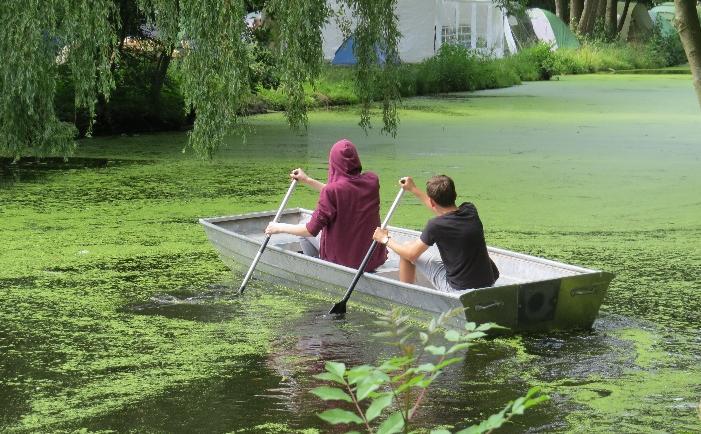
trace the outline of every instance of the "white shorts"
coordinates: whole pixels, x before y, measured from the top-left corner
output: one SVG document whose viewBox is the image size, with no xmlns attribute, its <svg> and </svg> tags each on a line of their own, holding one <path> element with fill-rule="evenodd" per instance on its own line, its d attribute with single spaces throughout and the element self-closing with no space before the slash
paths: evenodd
<svg viewBox="0 0 701 434">
<path fill-rule="evenodd" d="M 453 288 L 447 280 L 447 275 L 444 263 L 437 248 L 434 246 L 425 251 L 415 262 L 416 267 L 433 285 L 437 290 L 445 292 L 454 293 L 462 292 L 471 290 L 472 288 L 458 290 Z"/>
</svg>

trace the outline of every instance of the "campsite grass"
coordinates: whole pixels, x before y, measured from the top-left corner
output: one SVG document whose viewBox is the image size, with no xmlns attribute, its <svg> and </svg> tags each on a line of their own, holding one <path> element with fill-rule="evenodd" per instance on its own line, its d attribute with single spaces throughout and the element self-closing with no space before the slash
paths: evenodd
<svg viewBox="0 0 701 434">
<path fill-rule="evenodd" d="M 0 362 L 0 432 L 34 432 L 86 430 L 283 432 L 323 426 L 313 415 L 322 405 L 306 392 L 316 385 L 310 378 L 329 358 L 353 364 L 373 361 L 388 350 L 370 338 L 374 315 L 351 304 L 347 322 L 332 322 L 320 317 L 330 302 L 319 294 L 254 283 L 242 299 L 226 295 L 240 278 L 224 268 L 196 222 L 197 218 L 275 208 L 286 188 L 288 170 L 299 165 L 323 180 L 328 146 L 339 137 L 350 137 L 359 147 L 365 168 L 381 174 L 383 210 L 393 201 L 398 177 L 411 174 L 420 182 L 433 173 L 447 173 L 455 178 L 461 199 L 475 201 L 484 222 L 489 244 L 617 273 L 594 332 L 511 337 L 485 342 L 468 355 L 468 362 L 447 372 L 425 413 L 426 422 L 465 425 L 489 414 L 533 385 L 542 385 L 555 399 L 531 412 L 511 428 L 579 432 L 641 431 L 692 431 L 699 428 L 694 409 L 701 397 L 698 328 L 701 318 L 698 271 L 701 266 L 701 212 L 697 109 L 688 76 L 573 76 L 509 89 L 404 100 L 398 139 L 360 132 L 354 107 L 313 112 L 308 135 L 290 133 L 281 114 L 254 117 L 246 143 L 237 137 L 210 163 L 181 154 L 187 135 L 179 133 L 93 139 L 81 142 L 79 158 L 12 165 L 3 160 L 0 190 Z M 415 199 L 405 198 L 392 224 L 419 229 L 429 215 Z M 299 187 L 289 206 L 314 207 L 315 194 Z"/>
</svg>

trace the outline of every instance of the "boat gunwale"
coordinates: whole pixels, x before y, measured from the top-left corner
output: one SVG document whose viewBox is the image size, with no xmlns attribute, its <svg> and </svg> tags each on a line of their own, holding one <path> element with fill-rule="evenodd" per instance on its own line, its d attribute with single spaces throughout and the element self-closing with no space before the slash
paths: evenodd
<svg viewBox="0 0 701 434">
<path fill-rule="evenodd" d="M 236 238 L 259 245 L 257 240 L 245 235 L 222 228 L 214 223 L 275 215 L 276 211 L 260 212 L 231 216 L 199 219 L 199 222 L 203 225 Z M 450 293 L 414 284 L 405 283 L 398 280 L 371 273 L 364 273 L 363 278 L 367 278 L 371 280 L 375 280 L 409 290 L 420 291 L 433 295 L 460 301 L 461 293 Z M 357 269 L 337 264 L 279 247 L 273 244 L 269 244 L 267 248 L 295 257 L 301 260 L 309 261 L 323 266 L 328 267 L 354 275 L 357 271 Z M 297 212 L 312 212 L 303 208 L 292 208 L 284 210 L 282 215 L 289 214 L 293 214 Z"/>
<path fill-rule="evenodd" d="M 607 272 L 564 263 L 496 247 L 487 246 L 489 252 L 505 256 L 509 258 L 551 267 L 576 273 L 570 276 L 561 276 L 547 279 L 527 281 L 497 286 L 502 288 L 530 282 L 565 279 L 579 275 L 596 274 L 611 274 Z M 243 214 L 199 219 L 199 223 L 232 236 L 252 243 L 259 244 L 257 240 L 249 236 L 229 230 L 217 225 L 215 223 L 243 220 L 254 218 L 266 217 L 275 215 L 276 211 L 263 211 Z M 367 273 L 365 277 L 390 283 L 410 289 L 416 289 L 443 296 L 449 296 L 453 298 L 459 298 L 461 294 L 452 294 L 418 285 L 405 283 L 379 275 Z M 354 274 L 356 269 L 344 266 L 294 252 L 272 244 L 268 247 L 284 253 L 296 255 L 300 258 Z M 388 226 L 389 230 L 416 237 L 421 233 L 415 230 L 392 226 Z M 312 214 L 313 210 L 297 207 L 285 209 L 281 215 L 300 213 Z"/>
</svg>

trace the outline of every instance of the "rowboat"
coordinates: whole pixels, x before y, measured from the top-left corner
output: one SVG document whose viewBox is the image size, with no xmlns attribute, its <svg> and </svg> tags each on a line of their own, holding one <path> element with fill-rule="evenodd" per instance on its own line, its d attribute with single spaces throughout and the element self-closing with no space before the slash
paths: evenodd
<svg viewBox="0 0 701 434">
<path fill-rule="evenodd" d="M 398 274 L 399 257 L 391 251 L 386 263 L 373 273 L 365 273 L 356 286 L 352 301 L 383 308 L 393 305 L 403 305 L 427 316 L 434 316 L 458 307 L 465 308 L 465 317 L 458 320 L 480 323 L 494 322 L 513 331 L 591 329 L 613 276 L 611 273 L 589 269 L 493 247 L 488 247 L 489 255 L 500 270 L 500 276 L 495 285 L 462 293 L 449 293 L 438 291 L 426 280 L 417 275 L 417 283 L 409 284 L 400 282 Z M 275 284 L 282 284 L 288 287 L 322 290 L 340 298 L 353 278 L 356 270 L 302 254 L 298 237 L 285 234 L 276 234 L 271 239 L 256 268 L 256 277 Z M 243 273 L 251 263 L 265 237 L 264 229 L 276 213 L 272 211 L 221 217 L 200 219 L 208 237 L 225 263 L 235 273 Z M 298 224 L 313 211 L 301 208 L 285 209 L 279 218 L 282 223 Z M 390 233 L 394 240 L 405 242 L 419 237 L 420 233 L 413 230 L 389 226 Z"/>
</svg>

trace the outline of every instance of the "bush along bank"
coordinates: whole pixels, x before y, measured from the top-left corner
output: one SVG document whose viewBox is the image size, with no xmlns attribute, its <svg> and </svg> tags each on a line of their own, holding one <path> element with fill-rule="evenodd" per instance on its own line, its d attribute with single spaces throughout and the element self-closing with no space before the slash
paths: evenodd
<svg viewBox="0 0 701 434">
<path fill-rule="evenodd" d="M 659 68 L 676 65 L 686 60 L 678 35 L 664 36 L 658 31 L 646 44 L 633 44 L 593 39 L 584 42 L 579 49 L 561 49 L 553 52 L 548 44 L 540 43 L 522 50 L 516 54 L 499 59 L 481 55 L 458 45 L 444 45 L 436 55 L 418 64 L 400 65 L 399 84 L 402 97 L 433 95 L 441 93 L 508 87 L 527 81 L 547 80 L 556 75 Z M 152 64 L 138 56 L 124 56 L 122 64 L 115 72 L 116 87 L 109 101 L 101 101 L 93 129 L 94 134 L 110 134 L 187 129 L 195 117 L 186 107 L 179 85 L 180 80 L 178 62 L 174 61 L 169 68 L 158 99 L 149 89 Z M 251 95 L 245 109 L 246 114 L 285 110 L 286 98 L 279 86 L 275 57 L 269 49 L 258 46 L 252 48 L 251 83 Z M 317 83 L 305 85 L 306 103 L 309 108 L 351 105 L 358 103 L 355 74 L 353 68 L 326 65 Z M 87 114 L 75 110 L 73 90 L 61 83 L 58 87 L 56 100 L 57 112 L 62 120 L 75 123 L 82 135 L 88 130 Z"/>
<path fill-rule="evenodd" d="M 400 77 L 400 90 L 403 97 L 431 95 L 442 93 L 509 87 L 527 81 L 548 80 L 555 75 L 576 74 L 658 68 L 677 65 L 686 61 L 678 35 L 664 36 L 656 33 L 647 44 L 635 44 L 595 40 L 585 41 L 580 48 L 552 50 L 548 44 L 539 43 L 520 51 L 516 54 L 499 59 L 478 54 L 461 46 L 444 45 L 435 56 L 418 64 L 401 66 Z M 308 107 L 336 106 L 354 104 L 358 102 L 355 92 L 355 77 L 352 68 L 328 66 L 315 86 L 306 85 Z M 258 86 L 254 99 L 270 110 L 284 110 L 285 97 L 279 89 Z"/>
</svg>

